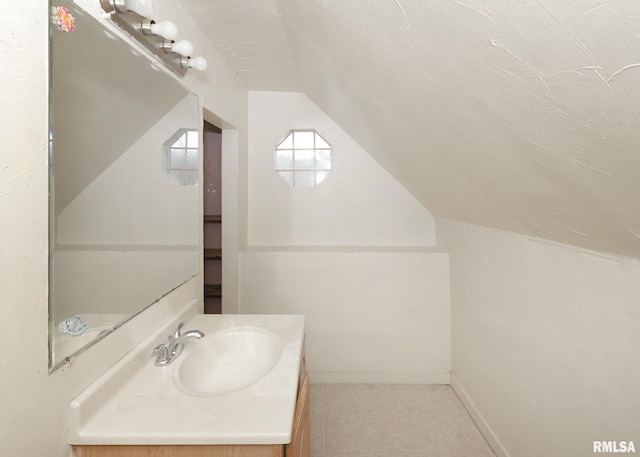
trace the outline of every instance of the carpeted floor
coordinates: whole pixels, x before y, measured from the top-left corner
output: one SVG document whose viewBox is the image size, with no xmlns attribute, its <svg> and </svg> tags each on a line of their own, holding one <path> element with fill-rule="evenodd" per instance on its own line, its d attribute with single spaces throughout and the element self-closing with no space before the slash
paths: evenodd
<svg viewBox="0 0 640 457">
<path fill-rule="evenodd" d="M 312 457 L 495 457 L 491 450 L 450 386 L 445 385 L 329 384 L 312 384 L 311 389 L 311 443 Z"/>
</svg>

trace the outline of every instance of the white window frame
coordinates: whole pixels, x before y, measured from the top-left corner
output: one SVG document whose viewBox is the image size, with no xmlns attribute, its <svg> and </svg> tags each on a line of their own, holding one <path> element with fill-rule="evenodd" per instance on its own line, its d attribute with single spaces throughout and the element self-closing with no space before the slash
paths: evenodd
<svg viewBox="0 0 640 457">
<path fill-rule="evenodd" d="M 199 159 L 200 141 L 198 129 L 181 128 L 173 134 L 165 144 L 167 152 L 167 170 L 172 177 L 181 185 L 186 186 L 197 186 L 199 182 Z M 176 146 L 176 143 L 185 136 L 184 145 L 180 145 Z"/>
<path fill-rule="evenodd" d="M 321 184 L 332 170 L 332 146 L 314 129 L 291 129 L 277 145 L 275 149 L 275 169 L 292 187 L 313 187 Z"/>
</svg>

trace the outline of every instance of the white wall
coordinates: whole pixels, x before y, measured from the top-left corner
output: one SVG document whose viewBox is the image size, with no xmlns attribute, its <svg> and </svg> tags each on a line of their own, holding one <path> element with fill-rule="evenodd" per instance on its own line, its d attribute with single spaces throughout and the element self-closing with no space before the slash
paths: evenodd
<svg viewBox="0 0 640 457">
<path fill-rule="evenodd" d="M 307 365 L 313 382 L 416 383 L 448 383 L 450 367 L 450 334 L 448 256 L 444 253 L 408 251 L 404 252 L 365 251 L 246 251 L 241 253 L 241 313 L 290 313 L 306 315 L 306 341 Z"/>
<path fill-rule="evenodd" d="M 153 330 L 176 308 L 201 293 L 202 288 L 193 281 L 170 295 L 164 301 L 101 342 L 79 357 L 71 365 L 47 375 L 47 242 L 48 238 L 47 141 L 47 25 L 50 13 L 45 2 L 21 2 L 12 6 L 12 14 L 0 17 L 0 60 L 12 63 L 0 66 L 0 131 L 4 144 L 0 151 L 0 212 L 2 219 L 0 226 L 0 321 L 3 327 L 0 337 L 1 356 L 0 361 L 0 397 L 2 401 L 2 413 L 0 417 L 0 456 L 29 456 L 66 457 L 71 453 L 66 439 L 67 409 L 69 401 L 114 363 L 146 334 Z M 246 91 L 205 40 L 191 37 L 209 58 L 211 70 L 205 74 L 188 76 L 184 81 L 204 98 L 204 106 L 241 131 L 231 144 L 238 144 L 237 157 L 246 154 Z M 192 30 L 188 17 L 167 0 L 156 0 L 158 10 L 176 9 L 173 19 L 183 30 Z M 94 2 L 86 0 L 87 7 L 95 8 Z"/>
<path fill-rule="evenodd" d="M 448 299 L 448 263 L 446 254 L 435 252 L 435 225 L 431 214 L 344 132 L 302 93 L 249 92 L 249 158 L 248 249 L 240 253 L 240 311 L 244 313 L 300 313 L 306 315 L 308 365 L 314 382 L 448 382 L 450 366 L 450 333 Z M 332 145 L 332 171 L 318 187 L 294 189 L 274 171 L 275 147 L 291 129 L 315 129 Z"/>
<path fill-rule="evenodd" d="M 248 245 L 254 246 L 433 246 L 435 242 L 434 218 L 421 204 L 337 125 L 303 94 L 278 92 L 249 92 L 249 208 Z M 275 172 L 275 148 L 291 129 L 315 129 L 332 147 L 332 170 L 321 184 L 312 188 L 293 188 Z"/>
<path fill-rule="evenodd" d="M 593 440 L 635 441 L 636 447 L 640 445 L 640 315 L 640 261 L 610 256 L 515 234 L 457 222 L 439 221 L 438 228 L 439 239 L 446 239 L 451 265 L 452 338 L 453 363 L 452 384 L 479 421 L 500 456 L 523 457 L 579 457 L 593 454 Z"/>
</svg>

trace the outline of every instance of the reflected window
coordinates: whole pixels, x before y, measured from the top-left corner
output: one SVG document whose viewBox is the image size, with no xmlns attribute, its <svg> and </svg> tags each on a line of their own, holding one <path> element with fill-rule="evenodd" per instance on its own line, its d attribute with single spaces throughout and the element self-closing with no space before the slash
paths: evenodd
<svg viewBox="0 0 640 457">
<path fill-rule="evenodd" d="M 324 180 L 331 170 L 331 147 L 325 139 L 314 130 L 291 130 L 283 140 L 276 146 L 276 171 L 291 185 L 297 187 L 309 187 L 318 185 Z"/>
<path fill-rule="evenodd" d="M 198 184 L 199 174 L 199 134 L 197 130 L 184 129 L 180 129 L 167 141 L 166 145 L 168 149 L 168 164 L 167 168 L 169 172 L 181 185 L 188 186 L 193 186 Z"/>
</svg>

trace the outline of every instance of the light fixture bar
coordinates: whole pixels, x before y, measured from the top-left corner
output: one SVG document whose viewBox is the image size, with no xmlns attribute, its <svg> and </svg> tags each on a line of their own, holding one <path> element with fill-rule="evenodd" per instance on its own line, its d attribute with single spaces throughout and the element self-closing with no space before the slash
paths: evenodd
<svg viewBox="0 0 640 457">
<path fill-rule="evenodd" d="M 127 10 L 125 0 L 111 0 L 109 1 L 110 5 L 114 8 L 114 10 L 120 13 L 125 13 L 129 11 Z"/>
<path fill-rule="evenodd" d="M 150 24 L 148 19 L 132 11 L 126 9 L 124 0 L 100 0 L 100 4 L 102 8 L 109 16 L 110 20 L 123 30 L 130 36 L 142 45 L 149 51 L 167 68 L 180 77 L 184 77 L 188 70 L 180 64 L 181 55 L 163 47 L 166 39 L 161 36 L 153 34 L 146 34 L 147 30 L 147 24 Z"/>
</svg>

